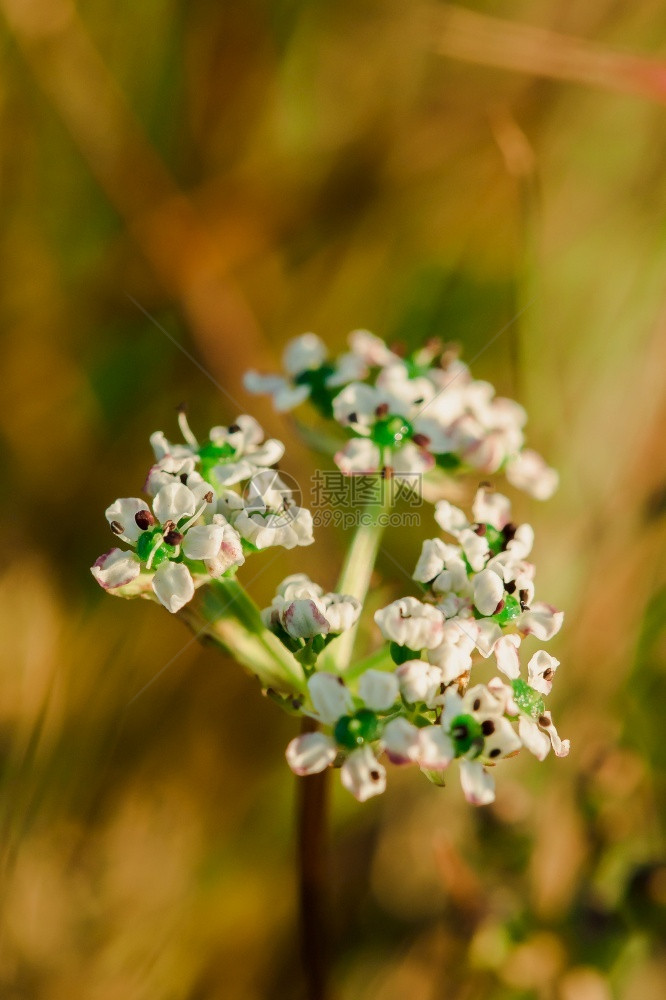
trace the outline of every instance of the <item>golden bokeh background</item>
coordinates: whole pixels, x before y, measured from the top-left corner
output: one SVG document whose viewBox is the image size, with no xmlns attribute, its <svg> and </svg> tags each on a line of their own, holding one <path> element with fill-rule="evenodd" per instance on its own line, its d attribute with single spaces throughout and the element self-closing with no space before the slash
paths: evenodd
<svg viewBox="0 0 666 1000">
<path fill-rule="evenodd" d="M 293 781 L 282 756 L 295 727 L 233 663 L 191 641 L 182 624 L 154 605 L 109 599 L 96 586 L 87 568 L 110 545 L 102 511 L 112 499 L 139 491 L 150 457 L 147 434 L 158 428 L 175 435 L 175 405 L 187 399 L 193 425 L 202 430 L 248 409 L 289 446 L 284 468 L 305 485 L 319 460 L 300 442 L 295 423 L 241 389 L 245 368 L 275 369 L 285 340 L 312 329 L 338 350 L 353 327 L 416 344 L 433 334 L 462 344 L 474 371 L 529 408 L 529 441 L 561 470 L 562 488 L 547 505 L 516 497 L 519 514 L 535 523 L 540 594 L 566 610 L 565 627 L 550 648 L 562 661 L 552 702 L 561 732 L 572 739 L 572 756 L 539 765 L 523 756 L 498 768 L 498 802 L 479 811 L 465 805 L 455 778 L 441 791 L 412 771 L 391 771 L 388 794 L 361 807 L 336 788 L 329 867 L 332 974 L 338 1000 L 661 1000 L 666 994 L 666 869 L 663 858 L 666 684 L 664 673 L 664 517 L 666 508 L 666 14 L 657 0 L 443 4 L 392 0 L 147 0 L 131 5 L 103 0 L 0 0 L 2 151 L 2 512 L 0 720 L 1 899 L 0 994 L 4 1000 L 292 1000 L 301 997 L 293 868 Z M 345 545 L 343 532 L 322 528 L 313 548 L 254 557 L 240 573 L 262 607 L 283 575 L 303 569 L 333 587 Z M 408 569 L 436 525 L 426 508 L 420 530 L 388 533 L 387 550 Z M 382 556 L 371 596 L 377 605 L 405 592 L 407 580 Z"/>
</svg>

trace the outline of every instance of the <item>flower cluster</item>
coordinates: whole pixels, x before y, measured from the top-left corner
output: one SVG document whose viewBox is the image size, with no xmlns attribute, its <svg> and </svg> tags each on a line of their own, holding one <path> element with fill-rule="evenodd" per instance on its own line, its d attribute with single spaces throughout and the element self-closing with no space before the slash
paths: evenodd
<svg viewBox="0 0 666 1000">
<path fill-rule="evenodd" d="M 350 595 L 324 592 L 324 588 L 310 580 L 306 574 L 294 574 L 284 579 L 278 588 L 271 605 L 262 612 L 262 621 L 301 662 L 308 674 L 316 662 L 317 657 L 333 638 L 350 628 L 357 622 L 361 609 L 361 601 Z"/>
<path fill-rule="evenodd" d="M 170 443 L 161 431 L 150 436 L 155 458 L 143 488 L 151 502 L 134 497 L 117 499 L 105 512 L 112 533 L 129 548 L 113 548 L 98 559 L 90 570 L 103 589 L 123 597 L 141 596 L 154 598 L 174 614 L 192 599 L 196 588 L 218 577 L 234 574 L 249 553 L 271 546 L 293 547 L 313 543 L 311 512 L 297 505 L 289 489 L 272 466 L 283 456 L 284 446 L 275 439 L 264 440 L 264 432 L 254 418 L 242 414 L 230 427 L 213 426 L 206 441 L 200 444 L 189 427 L 184 411 L 178 416 L 185 444 Z"/>
<path fill-rule="evenodd" d="M 423 589 L 423 601 L 409 595 L 376 612 L 375 621 L 391 647 L 386 670 L 369 669 L 361 674 L 356 691 L 341 677 L 327 672 L 313 673 L 308 682 L 309 700 L 302 709 L 331 731 L 302 734 L 288 745 L 287 760 L 297 774 L 310 774 L 338 762 L 343 784 L 361 801 L 385 790 L 386 772 L 379 759 L 383 754 L 394 764 L 416 764 L 433 780 L 441 784 L 442 773 L 458 758 L 464 796 L 475 805 L 494 800 L 494 781 L 489 769 L 499 760 L 516 754 L 523 746 L 542 761 L 552 748 L 558 757 L 568 754 L 569 742 L 561 740 L 543 699 L 549 694 L 559 662 L 542 648 L 534 652 L 527 665 L 527 677 L 522 677 L 519 653 L 522 641 L 530 636 L 545 642 L 560 629 L 564 615 L 545 603 L 534 602 L 534 567 L 527 560 L 534 539 L 531 526 L 511 524 L 509 499 L 482 486 L 474 500 L 471 523 L 461 510 L 444 501 L 437 505 L 435 518 L 455 543 L 427 540 L 413 576 Z M 492 657 L 503 676 L 469 686 L 473 666 Z"/>
<path fill-rule="evenodd" d="M 397 475 L 424 474 L 438 467 L 446 471 L 470 471 L 492 474 L 503 471 L 510 483 L 539 499 L 548 499 L 557 487 L 558 476 L 535 451 L 524 448 L 525 411 L 517 402 L 496 396 L 490 383 L 473 379 L 467 366 L 458 359 L 455 351 L 435 341 L 403 358 L 370 332 L 357 329 L 349 336 L 349 350 L 332 361 L 322 341 L 311 332 L 289 342 L 283 357 L 285 376 L 263 376 L 254 371 L 246 373 L 245 385 L 250 392 L 271 394 L 277 410 L 289 410 L 308 400 L 327 418 L 332 418 L 348 437 L 334 458 L 343 474 L 370 474 L 380 471 Z"/>
</svg>

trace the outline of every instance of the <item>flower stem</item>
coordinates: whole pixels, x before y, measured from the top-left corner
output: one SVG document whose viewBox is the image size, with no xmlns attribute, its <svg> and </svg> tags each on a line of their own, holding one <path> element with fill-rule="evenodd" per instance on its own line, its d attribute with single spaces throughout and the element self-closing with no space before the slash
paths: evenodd
<svg viewBox="0 0 666 1000">
<path fill-rule="evenodd" d="M 390 505 L 390 488 L 388 484 L 383 484 L 384 496 L 382 501 L 368 503 L 362 513 L 344 563 L 336 588 L 338 593 L 349 594 L 359 599 L 363 603 L 366 597 L 385 526 L 384 517 Z M 345 632 L 332 644 L 332 648 L 324 654 L 321 669 L 342 673 L 346 671 L 352 658 L 354 645 L 358 627 L 358 622 Z"/>
<path fill-rule="evenodd" d="M 199 589 L 192 600 L 178 614 L 198 636 L 221 648 L 255 675 L 264 687 L 291 694 L 304 694 L 306 690 L 303 669 L 293 656 L 263 624 L 259 610 L 249 595 L 237 580 L 230 578 L 220 578 Z"/>
<path fill-rule="evenodd" d="M 301 960 L 306 982 L 306 1000 L 326 1000 L 329 996 L 327 982 L 328 965 L 326 944 L 328 939 L 325 917 L 326 853 L 326 824 L 330 770 L 326 768 L 323 772 L 297 778 L 297 839 Z M 312 719 L 303 718 L 301 733 L 317 731 L 317 725 Z"/>
</svg>

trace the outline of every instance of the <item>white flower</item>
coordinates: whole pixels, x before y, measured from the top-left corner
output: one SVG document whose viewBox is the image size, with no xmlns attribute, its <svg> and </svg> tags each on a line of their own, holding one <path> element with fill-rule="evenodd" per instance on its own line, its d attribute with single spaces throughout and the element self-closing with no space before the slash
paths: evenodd
<svg viewBox="0 0 666 1000">
<path fill-rule="evenodd" d="M 523 612 L 515 621 L 517 629 L 524 634 L 532 634 L 541 641 L 547 641 L 551 638 L 560 630 L 564 617 L 564 613 L 543 602 L 535 602 L 529 610 Z"/>
<path fill-rule="evenodd" d="M 326 725 L 333 725 L 341 717 L 353 711 L 353 701 L 351 693 L 339 676 L 324 672 L 317 672 L 308 680 L 308 689 L 312 703 L 319 719 Z"/>
<path fill-rule="evenodd" d="M 169 442 L 161 431 L 150 436 L 157 463 L 150 470 L 146 484 L 146 491 L 152 495 L 169 482 L 186 480 L 186 485 L 195 492 L 201 483 L 211 478 L 218 487 L 233 485 L 249 478 L 258 471 L 270 467 L 279 461 L 284 453 L 284 444 L 276 439 L 264 440 L 264 432 L 258 422 L 250 415 L 239 415 L 233 424 L 226 426 L 219 425 L 210 429 L 208 440 L 200 444 L 189 427 L 185 413 L 181 411 L 179 415 L 179 425 L 188 445 L 175 445 Z M 199 471 L 195 471 L 195 466 L 199 466 Z"/>
<path fill-rule="evenodd" d="M 290 490 L 275 470 L 262 470 L 250 479 L 240 508 L 225 494 L 222 501 L 228 517 L 239 534 L 259 549 L 275 546 L 290 548 L 314 543 L 312 515 L 309 510 L 297 506 Z"/>
<path fill-rule="evenodd" d="M 438 698 L 443 680 L 442 670 L 437 666 L 420 660 L 410 660 L 402 664 L 396 669 L 395 674 L 398 680 L 401 693 L 406 702 L 410 704 L 425 703 L 428 707 L 432 707 Z"/>
<path fill-rule="evenodd" d="M 422 603 L 412 596 L 395 601 L 386 607 L 377 611 L 374 618 L 384 637 L 410 649 L 418 650 L 435 648 L 441 641 L 443 633 L 444 617 L 438 609 Z"/>
<path fill-rule="evenodd" d="M 160 564 L 156 571 L 152 581 L 152 587 L 159 602 L 172 613 L 176 613 L 194 597 L 194 584 L 190 573 L 187 567 L 180 563 L 167 561 Z"/>
<path fill-rule="evenodd" d="M 272 628 L 279 626 L 294 638 L 308 639 L 317 635 L 338 634 L 353 625 L 359 617 L 361 606 L 360 602 L 352 596 L 333 593 L 324 594 L 322 587 L 314 583 L 304 574 L 295 574 L 285 578 L 279 586 L 271 606 L 262 611 L 262 618 L 267 627 Z"/>
<path fill-rule="evenodd" d="M 560 661 L 555 658 L 543 650 L 539 650 L 532 657 L 528 663 L 528 684 L 537 691 L 546 696 L 550 694 L 552 687 L 552 680 L 556 671 Z"/>
<path fill-rule="evenodd" d="M 384 768 L 377 760 L 371 748 L 367 744 L 351 752 L 341 768 L 341 778 L 343 786 L 360 802 L 364 802 L 369 798 L 383 793 L 386 787 L 386 772 Z"/>
<path fill-rule="evenodd" d="M 359 683 L 359 693 L 366 706 L 375 711 L 386 711 L 392 707 L 399 695 L 399 684 L 398 679 L 394 673 L 369 669 L 361 677 Z"/>
<path fill-rule="evenodd" d="M 549 499 L 557 489 L 559 480 L 558 473 L 547 465 L 541 456 L 531 449 L 524 449 L 508 460 L 506 467 L 506 475 L 509 482 L 517 488 L 523 490 L 536 499 L 543 500 Z"/>
<path fill-rule="evenodd" d="M 129 552 L 114 548 L 107 553 L 99 557 L 91 568 L 91 572 L 99 584 L 105 589 L 114 589 L 128 584 L 140 574 L 140 561 L 134 552 Z"/>
<path fill-rule="evenodd" d="M 398 356 L 388 348 L 382 339 L 366 330 L 360 329 L 351 332 L 348 339 L 351 352 L 361 358 L 367 366 L 376 367 L 382 367 L 399 360 Z"/>
<path fill-rule="evenodd" d="M 502 579 L 491 569 L 485 569 L 475 575 L 473 581 L 474 603 L 482 615 L 490 616 L 494 614 L 504 595 L 504 585 Z"/>
<path fill-rule="evenodd" d="M 263 376 L 254 371 L 247 371 L 244 380 L 245 389 L 256 394 L 267 393 L 273 397 L 273 404 L 278 411 L 290 410 L 302 403 L 312 394 L 314 381 L 320 381 L 323 386 L 333 388 L 367 375 L 367 365 L 363 358 L 353 351 L 342 355 L 334 364 L 327 361 L 328 354 L 326 347 L 319 337 L 312 333 L 308 333 L 289 341 L 283 355 L 283 366 L 287 376 L 271 375 Z"/>
<path fill-rule="evenodd" d="M 290 768 L 295 773 L 300 776 L 319 773 L 334 763 L 337 755 L 337 747 L 334 740 L 329 736 L 319 732 L 304 733 L 290 741 L 286 749 L 285 755 Z"/>
<path fill-rule="evenodd" d="M 361 610 L 361 604 L 359 600 L 351 595 L 329 593 L 324 595 L 323 600 L 325 609 L 324 613 L 328 621 L 330 632 L 337 634 L 344 632 L 353 626 L 359 618 Z"/>
</svg>

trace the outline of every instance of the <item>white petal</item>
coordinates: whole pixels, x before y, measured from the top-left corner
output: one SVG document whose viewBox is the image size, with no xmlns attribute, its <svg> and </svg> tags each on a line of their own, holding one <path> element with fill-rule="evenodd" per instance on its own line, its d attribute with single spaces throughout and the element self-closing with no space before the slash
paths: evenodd
<svg viewBox="0 0 666 1000">
<path fill-rule="evenodd" d="M 555 754 L 559 757 L 564 757 L 568 755 L 570 750 L 570 740 L 561 740 L 555 726 L 552 721 L 552 717 L 550 711 L 545 711 L 537 720 L 539 728 L 545 731 L 549 738 Z"/>
<path fill-rule="evenodd" d="M 288 342 L 283 354 L 283 365 L 288 374 L 294 376 L 303 371 L 320 368 L 327 355 L 327 350 L 325 345 L 319 337 L 312 333 L 306 333 Z"/>
<path fill-rule="evenodd" d="M 386 772 L 384 768 L 377 760 L 371 748 L 366 745 L 353 751 L 342 766 L 341 773 L 342 784 L 358 801 L 363 802 L 372 797 L 384 792 L 386 785 Z"/>
<path fill-rule="evenodd" d="M 444 622 L 443 613 L 430 605 L 426 605 L 411 596 L 396 601 L 375 613 L 375 620 L 385 638 L 414 650 L 433 649 L 442 641 Z"/>
<path fill-rule="evenodd" d="M 461 759 L 460 764 L 460 775 L 463 792 L 467 801 L 475 805 L 485 805 L 493 802 L 495 798 L 495 788 L 493 776 L 479 763 Z"/>
<path fill-rule="evenodd" d="M 519 636 L 515 634 L 509 634 L 498 639 L 495 644 L 494 649 L 498 669 L 508 677 L 515 679 L 520 676 L 520 663 L 518 653 L 521 641 Z"/>
<path fill-rule="evenodd" d="M 99 557 L 91 568 L 91 572 L 97 581 L 103 588 L 108 590 L 123 586 L 131 582 L 140 573 L 140 561 L 134 553 L 114 548 L 105 554 Z"/>
<path fill-rule="evenodd" d="M 509 482 L 517 488 L 523 490 L 536 499 L 545 500 L 549 499 L 557 489 L 559 478 L 558 473 L 547 465 L 542 457 L 536 452 L 530 449 L 525 449 L 509 460 L 506 466 L 506 475 Z"/>
<path fill-rule="evenodd" d="M 514 537 L 507 543 L 507 550 L 515 560 L 523 560 L 528 556 L 532 549 L 534 541 L 534 531 L 530 524 L 522 523 L 516 530 Z"/>
<path fill-rule="evenodd" d="M 468 526 L 467 518 L 463 511 L 445 500 L 441 500 L 435 504 L 435 519 L 442 529 L 450 534 L 457 535 L 460 531 Z"/>
<path fill-rule="evenodd" d="M 136 523 L 135 514 L 142 510 L 149 511 L 148 505 L 142 500 L 137 498 L 120 498 L 106 509 L 105 516 L 109 524 L 116 522 L 122 526 L 122 533 L 125 538 L 131 541 L 136 541 L 142 532 Z"/>
<path fill-rule="evenodd" d="M 310 393 L 310 387 L 306 385 L 302 385 L 293 387 L 285 383 L 273 396 L 273 402 L 275 409 L 279 412 L 286 412 L 297 407 L 309 397 Z"/>
<path fill-rule="evenodd" d="M 285 754 L 288 763 L 293 772 L 300 776 L 318 773 L 324 770 L 333 763 L 337 755 L 336 743 L 327 735 L 317 732 L 301 734 L 288 744 Z"/>
<path fill-rule="evenodd" d="M 404 717 L 398 717 L 385 724 L 382 738 L 387 754 L 393 764 L 405 764 L 417 761 L 421 748 L 421 731 Z"/>
<path fill-rule="evenodd" d="M 370 669 L 363 674 L 359 683 L 359 693 L 368 708 L 378 711 L 386 711 L 395 703 L 399 694 L 399 685 L 397 677 L 392 673 Z"/>
<path fill-rule="evenodd" d="M 435 464 L 435 459 L 431 453 L 411 442 L 407 442 L 398 449 L 392 451 L 391 463 L 395 476 L 406 475 L 415 476 L 424 474 L 432 469 Z"/>
<path fill-rule="evenodd" d="M 315 583 L 304 573 L 298 573 L 287 576 L 278 586 L 276 593 L 288 600 L 301 599 L 316 599 L 323 596 L 323 588 L 319 585 Z"/>
<path fill-rule="evenodd" d="M 353 700 L 351 694 L 340 677 L 326 672 L 318 672 L 313 675 L 308 682 L 308 688 L 314 708 L 322 722 L 328 725 L 332 725 L 342 716 L 349 714 L 353 709 Z"/>
<path fill-rule="evenodd" d="M 552 679 L 559 665 L 559 661 L 543 650 L 539 650 L 533 655 L 528 664 L 528 684 L 543 695 L 549 695 L 552 688 Z"/>
<path fill-rule="evenodd" d="M 488 658 L 493 652 L 495 645 L 502 635 L 502 630 L 500 624 L 488 619 L 482 619 L 475 622 L 470 621 L 468 626 L 471 634 L 474 626 L 476 630 L 475 646 L 484 658 Z"/>
<path fill-rule="evenodd" d="M 361 610 L 361 604 L 358 599 L 350 595 L 330 593 L 323 596 L 325 614 L 329 624 L 331 633 L 338 634 L 352 627 L 359 618 Z"/>
<path fill-rule="evenodd" d="M 486 725 L 490 723 L 494 728 L 493 732 L 485 735 L 483 754 L 484 758 L 491 760 L 497 760 L 511 755 L 517 752 L 522 746 L 521 740 L 511 724 L 506 718 L 493 716 L 489 719 L 478 719 L 482 724 Z"/>
<path fill-rule="evenodd" d="M 412 704 L 423 702 L 428 706 L 432 705 L 439 695 L 442 682 L 442 672 L 438 667 L 420 660 L 410 660 L 400 665 L 395 672 L 400 688 L 401 693 L 407 703 Z"/>
<path fill-rule="evenodd" d="M 167 561 L 161 564 L 156 571 L 152 581 L 152 588 L 160 603 L 172 613 L 176 613 L 194 597 L 194 584 L 189 569 L 183 564 Z"/>
<path fill-rule="evenodd" d="M 374 387 L 358 382 L 352 382 L 337 394 L 332 401 L 334 419 L 344 426 L 370 427 L 375 421 L 375 412 L 378 405 L 383 401 L 381 396 Z"/>
<path fill-rule="evenodd" d="M 428 652 L 428 658 L 430 662 L 439 667 L 442 673 L 442 680 L 445 684 L 449 684 L 463 676 L 471 669 L 472 661 L 469 649 L 465 645 L 461 645 L 447 638 L 436 648 Z"/>
<path fill-rule="evenodd" d="M 397 355 L 389 349 L 385 343 L 377 336 L 366 330 L 359 329 L 351 332 L 348 339 L 351 350 L 358 355 L 369 365 L 382 367 L 398 360 Z"/>
<path fill-rule="evenodd" d="M 285 386 L 286 380 L 283 376 L 275 375 L 263 375 L 253 370 L 248 370 L 243 377 L 243 384 L 246 390 L 253 394 L 268 394 L 272 395 Z"/>
<path fill-rule="evenodd" d="M 334 461 L 344 475 L 369 475 L 375 473 L 380 469 L 382 462 L 379 448 L 370 441 L 363 438 L 353 438 L 339 451 L 334 456 Z"/>
<path fill-rule="evenodd" d="M 489 524 L 500 530 L 511 520 L 511 502 L 506 496 L 481 486 L 477 492 L 473 503 L 472 510 L 474 520 L 479 523 Z"/>
<path fill-rule="evenodd" d="M 359 356 L 351 352 L 347 352 L 339 356 L 336 360 L 334 373 L 327 377 L 326 382 L 326 386 L 333 388 L 345 385 L 354 381 L 365 378 L 368 368 L 366 362 Z"/>
<path fill-rule="evenodd" d="M 474 603 L 482 615 L 488 616 L 493 615 L 504 595 L 504 584 L 500 577 L 492 569 L 485 569 L 477 574 L 473 579 Z"/>
<path fill-rule="evenodd" d="M 525 634 L 532 634 L 541 641 L 547 641 L 551 638 L 560 630 L 564 617 L 564 613 L 543 602 L 535 602 L 528 611 L 523 612 L 515 621 L 516 629 Z"/>
<path fill-rule="evenodd" d="M 415 581 L 427 583 L 433 580 L 441 573 L 444 568 L 447 550 L 449 547 L 444 544 L 440 539 L 428 539 L 423 542 L 421 553 L 412 577 Z"/>
<path fill-rule="evenodd" d="M 490 553 L 489 547 L 485 536 L 480 535 L 471 529 L 465 528 L 459 534 L 459 539 L 466 557 L 472 569 L 476 572 L 480 572 L 484 567 Z"/>
<path fill-rule="evenodd" d="M 521 712 L 519 720 L 519 726 L 518 730 L 520 738 L 524 746 L 539 760 L 544 760 L 550 751 L 551 745 L 549 738 L 545 733 L 541 731 L 536 723 Z"/>
<path fill-rule="evenodd" d="M 182 483 L 172 483 L 160 489 L 153 502 L 153 512 L 160 523 L 164 525 L 168 521 L 173 521 L 177 523 L 179 519 L 193 515 L 196 509 L 196 499 L 192 491 Z"/>
<path fill-rule="evenodd" d="M 449 736 L 443 731 L 442 726 L 433 726 L 419 730 L 420 738 L 420 749 L 418 762 L 421 767 L 427 770 L 443 770 L 449 766 L 455 755 L 453 744 Z"/>
<path fill-rule="evenodd" d="M 188 559 L 197 560 L 212 559 L 218 554 L 224 535 L 224 526 L 217 524 L 209 525 L 195 525 L 186 532 L 183 542 L 183 552 Z"/>
<path fill-rule="evenodd" d="M 330 626 L 318 602 L 309 599 L 292 601 L 287 604 L 281 614 L 281 623 L 288 634 L 295 638 L 309 639 L 317 635 L 325 635 L 329 633 Z"/>
</svg>

